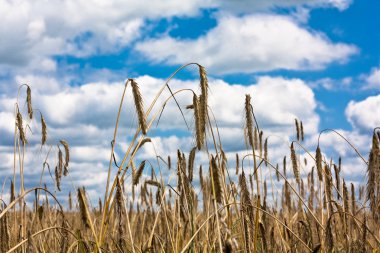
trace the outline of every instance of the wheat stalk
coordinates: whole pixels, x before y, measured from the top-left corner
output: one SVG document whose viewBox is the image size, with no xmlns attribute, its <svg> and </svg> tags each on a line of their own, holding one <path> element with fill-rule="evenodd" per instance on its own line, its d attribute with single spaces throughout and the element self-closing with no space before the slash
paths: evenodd
<svg viewBox="0 0 380 253">
<path fill-rule="evenodd" d="M 133 96 L 137 114 L 138 115 L 139 125 L 143 134 L 146 135 L 147 133 L 147 124 L 145 115 L 143 107 L 143 102 L 141 93 L 137 83 L 132 79 L 131 78 L 131 83 Z"/>
</svg>

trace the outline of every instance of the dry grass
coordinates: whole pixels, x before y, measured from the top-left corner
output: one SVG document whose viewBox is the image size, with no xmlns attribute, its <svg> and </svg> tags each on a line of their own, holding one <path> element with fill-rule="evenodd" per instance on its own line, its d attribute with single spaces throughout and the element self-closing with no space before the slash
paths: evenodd
<svg viewBox="0 0 380 253">
<path fill-rule="evenodd" d="M 68 204 L 65 211 L 56 198 L 56 192 L 40 185 L 31 189 L 24 189 L 24 156 L 28 141 L 22 114 L 16 104 L 15 117 L 15 154 L 14 176 L 10 183 L 10 200 L 2 200 L 0 206 L 0 252 L 372 252 L 380 249 L 380 157 L 379 134 L 375 128 L 368 164 L 368 180 L 366 188 L 359 186 L 357 195 L 354 185 L 346 182 L 341 173 L 341 158 L 338 164 L 326 161 L 318 144 L 315 156 L 304 150 L 314 161 L 313 167 L 306 177 L 302 177 L 303 162 L 298 154 L 303 147 L 304 133 L 302 121 L 295 120 L 295 140 L 289 146 L 293 174 L 287 170 L 286 155 L 281 166 L 270 161 L 282 160 L 271 156 L 268 152 L 269 140 L 264 135 L 255 118 L 250 95 L 242 99 L 242 110 L 245 114 L 244 130 L 247 153 L 243 156 L 237 153 L 234 161 L 228 161 L 222 146 L 216 124 L 210 118 L 211 112 L 208 106 L 208 83 L 205 68 L 197 64 L 199 68 L 201 94 L 193 93 L 193 104 L 187 107 L 194 114 L 194 145 L 187 158 L 184 151 L 178 150 L 176 162 L 176 184 L 161 176 L 164 170 L 171 170 L 175 167 L 170 156 L 165 160 L 160 157 L 152 157 L 161 163 L 160 170 L 153 170 L 154 165 L 148 161 L 137 161 L 136 157 L 142 145 L 148 145 L 153 141 L 148 137 L 150 128 L 161 112 L 153 114 L 152 109 L 175 74 L 170 77 L 146 111 L 143 105 L 143 97 L 136 82 L 132 79 L 127 80 L 120 104 L 110 157 L 109 172 L 104 199 L 99 199 L 98 206 L 91 206 L 85 188 L 78 188 L 76 201 L 68 192 Z M 124 96 L 131 85 L 138 122 L 135 133 L 119 165 L 115 160 L 114 149 Z M 70 147 L 67 141 L 63 140 L 50 148 L 58 153 L 54 183 L 58 191 L 62 180 L 69 180 Z M 28 124 L 33 120 L 32 94 L 27 85 L 27 106 Z M 47 126 L 41 113 L 41 145 L 48 145 Z M 35 193 L 33 206 L 26 206 L 25 197 Z M 197 158 L 198 154 L 208 157 L 208 163 L 202 165 Z M 262 179 L 263 170 L 269 171 L 270 176 L 266 181 Z M 173 95 L 182 92 L 170 90 L 171 95 L 167 100 L 175 99 Z M 15 188 L 15 180 L 21 184 L 19 190 Z M 150 168 L 151 177 L 143 176 Z M 238 179 L 229 173 L 234 170 Z M 125 189 L 125 184 L 131 185 L 130 190 Z M 236 167 L 230 171 L 229 163 Z M 180 68 L 177 72 L 190 64 Z"/>
</svg>

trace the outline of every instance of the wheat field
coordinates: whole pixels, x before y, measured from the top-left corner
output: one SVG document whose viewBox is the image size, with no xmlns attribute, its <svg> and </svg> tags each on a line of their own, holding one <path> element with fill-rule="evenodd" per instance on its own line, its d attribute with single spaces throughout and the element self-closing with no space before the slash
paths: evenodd
<svg viewBox="0 0 380 253">
<path fill-rule="evenodd" d="M 98 203 L 90 203 L 90 198 L 84 187 L 78 187 L 75 192 L 65 192 L 68 205 L 61 203 L 56 193 L 61 192 L 61 181 L 70 181 L 70 145 L 65 139 L 53 144 L 48 141 L 48 128 L 42 113 L 33 108 L 31 88 L 26 85 L 20 86 L 20 93 L 26 88 L 26 112 L 21 112 L 18 101 L 15 108 L 14 162 L 13 179 L 0 181 L 9 189 L 10 198 L 0 200 L 0 252 L 329 252 L 380 252 L 380 131 L 374 128 L 372 142 L 368 144 L 369 157 L 363 157 L 349 140 L 349 137 L 329 129 L 355 151 L 367 169 L 366 182 L 358 186 L 346 181 L 341 174 L 342 167 L 340 158 L 336 158 L 337 163 L 325 156 L 319 145 L 313 150 L 304 149 L 304 128 L 301 120 L 294 119 L 295 138 L 289 145 L 289 152 L 281 157 L 273 158 L 268 153 L 268 139 L 263 139 L 263 130 L 255 119 L 253 94 L 248 94 L 240 100 L 244 122 L 243 130 L 245 139 L 236 141 L 245 143 L 247 153 L 243 156 L 239 153 L 232 159 L 228 159 L 223 148 L 216 121 L 218 115 L 214 115 L 208 104 L 209 90 L 206 70 L 200 64 L 190 63 L 176 70 L 158 92 L 152 104 L 144 105 L 139 85 L 134 79 L 128 79 L 119 105 L 115 104 L 117 115 L 109 163 L 107 184 L 98 188 L 105 189 L 105 195 L 100 197 Z M 157 113 L 152 110 L 165 90 L 169 90 L 171 95 L 164 101 L 175 101 L 180 111 L 189 111 L 194 115 L 191 127 L 195 146 L 190 150 L 178 150 L 176 156 L 153 157 L 160 165 L 159 170 L 150 161 L 135 159 L 141 148 L 153 141 L 149 136 L 150 131 L 165 112 L 165 102 Z M 40 129 L 34 131 L 41 134 L 40 145 L 53 145 L 50 155 L 58 157 L 57 164 L 50 164 L 54 188 L 49 188 L 42 183 L 29 189 L 25 188 L 24 165 L 31 123 Z M 133 96 L 134 109 L 138 119 L 135 132 L 121 159 L 117 162 L 114 156 L 120 118 L 125 94 L 130 92 Z M 173 90 L 169 82 L 178 72 L 190 65 L 196 65 L 199 70 L 199 92 L 191 90 L 193 103 L 181 109 L 175 96 L 186 89 Z M 299 152 L 303 152 L 312 162 L 312 168 L 305 177 L 301 170 L 308 161 L 300 159 Z M 176 177 L 170 184 L 162 171 L 174 171 Z M 262 175 L 265 170 L 272 176 L 264 181 Z M 206 157 L 206 163 L 200 165 L 199 156 Z M 280 159 L 283 163 L 273 163 Z"/>
</svg>

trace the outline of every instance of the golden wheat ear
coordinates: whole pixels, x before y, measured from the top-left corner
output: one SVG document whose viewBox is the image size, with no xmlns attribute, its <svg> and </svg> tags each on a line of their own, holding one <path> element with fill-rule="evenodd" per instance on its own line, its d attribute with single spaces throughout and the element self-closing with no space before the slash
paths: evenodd
<svg viewBox="0 0 380 253">
<path fill-rule="evenodd" d="M 78 201 L 79 205 L 79 209 L 81 216 L 81 220 L 84 227 L 89 228 L 89 221 L 90 219 L 87 205 L 87 201 L 85 193 L 85 188 L 78 188 L 77 193 Z"/>
<path fill-rule="evenodd" d="M 145 162 L 145 160 L 141 162 L 138 169 L 135 174 L 135 175 L 133 179 L 133 185 L 137 185 L 139 182 L 141 176 L 145 167 L 146 160 Z"/>
<path fill-rule="evenodd" d="M 296 179 L 298 186 L 300 183 L 300 172 L 298 166 L 297 159 L 294 146 L 294 144 L 292 141 L 291 148 L 291 158 L 293 170 L 294 175 Z"/>
<path fill-rule="evenodd" d="M 131 83 L 133 96 L 137 114 L 138 115 L 139 125 L 143 134 L 146 135 L 147 133 L 147 124 L 145 115 L 143 107 L 143 102 L 141 93 L 137 83 L 132 79 L 131 78 Z"/>
<path fill-rule="evenodd" d="M 69 144 L 68 143 L 66 140 L 60 140 L 60 143 L 64 146 L 65 154 L 65 159 L 63 175 L 66 176 L 67 176 L 68 172 L 68 169 L 70 158 Z"/>
<path fill-rule="evenodd" d="M 21 114 L 18 110 L 17 112 L 16 119 L 16 123 L 18 130 L 20 139 L 23 145 L 25 146 L 28 142 L 26 138 L 23 126 L 23 119 Z"/>
<path fill-rule="evenodd" d="M 33 117 L 33 112 L 32 103 L 31 90 L 29 86 L 27 84 L 27 96 L 26 100 L 27 104 L 27 108 L 29 117 L 31 120 Z"/>
<path fill-rule="evenodd" d="M 195 129 L 196 141 L 198 150 L 200 150 L 202 147 L 204 141 L 203 141 L 201 121 L 201 117 L 199 105 L 199 100 L 196 94 L 194 94 L 193 97 L 193 105 L 194 113 Z"/>
<path fill-rule="evenodd" d="M 218 203 L 222 203 L 223 191 L 223 189 L 221 183 L 220 174 L 220 170 L 219 170 L 215 159 L 214 156 L 211 156 L 211 169 L 213 184 L 215 195 L 216 199 Z"/>
<path fill-rule="evenodd" d="M 295 119 L 295 125 L 296 131 L 297 141 L 300 141 L 301 136 L 300 132 L 300 128 L 299 124 L 298 119 Z"/>
<path fill-rule="evenodd" d="M 189 156 L 188 169 L 188 177 L 191 183 L 193 180 L 193 175 L 194 163 L 196 151 L 196 147 L 194 147 L 190 152 Z"/>
<path fill-rule="evenodd" d="M 204 67 L 200 65 L 199 66 L 200 86 L 201 90 L 201 94 L 199 97 L 198 107 L 199 123 L 199 128 L 200 126 L 199 132 L 200 130 L 199 135 L 202 145 L 205 143 L 206 133 L 206 128 L 208 117 L 208 81 L 206 71 Z"/>
<path fill-rule="evenodd" d="M 245 132 L 246 140 L 248 140 L 248 144 L 252 147 L 254 147 L 253 128 L 253 120 L 251 102 L 251 96 L 248 94 L 246 94 L 245 103 Z"/>
<path fill-rule="evenodd" d="M 40 116 L 41 126 L 41 144 L 42 146 L 45 145 L 45 144 L 47 140 L 47 127 L 46 122 L 41 112 Z"/>
<path fill-rule="evenodd" d="M 321 150 L 318 144 L 316 151 L 316 164 L 318 177 L 319 181 L 322 181 L 323 180 L 322 175 L 322 155 Z"/>
<path fill-rule="evenodd" d="M 372 215 L 376 222 L 378 222 L 380 215 L 380 182 L 379 184 L 380 178 L 380 153 L 379 140 L 378 135 L 375 128 L 373 132 L 372 141 L 372 145 L 369 156 L 369 160 L 367 170 L 368 177 L 367 186 L 367 199 L 370 203 L 370 208 Z"/>
</svg>

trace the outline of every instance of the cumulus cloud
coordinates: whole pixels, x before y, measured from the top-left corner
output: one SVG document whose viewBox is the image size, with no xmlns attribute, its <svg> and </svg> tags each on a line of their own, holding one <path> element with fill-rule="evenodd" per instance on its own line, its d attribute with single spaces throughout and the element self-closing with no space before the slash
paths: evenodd
<svg viewBox="0 0 380 253">
<path fill-rule="evenodd" d="M 287 1 L 281 0 L 257 0 L 254 4 L 249 0 L 245 0 L 236 2 L 224 1 L 215 1 L 219 7 L 229 11 L 240 13 L 255 12 L 255 11 L 271 9 L 276 8 L 303 7 L 313 8 L 320 7 L 333 7 L 338 9 L 342 11 L 348 8 L 352 2 L 352 0 L 285 0 Z"/>
<path fill-rule="evenodd" d="M 50 1 L 11 1 L 1 0 L 0 5 L 0 15 L 4 24 L 0 29 L 0 36 L 5 39 L 0 42 L 0 64 L 7 66 L 27 66 L 32 69 L 38 66 L 39 70 L 51 71 L 55 69 L 55 63 L 51 61 L 51 56 L 64 55 L 71 55 L 79 57 L 102 53 L 112 53 L 130 44 L 130 42 L 140 37 L 142 28 L 146 20 L 166 18 L 176 16 L 195 16 L 204 5 L 202 1 L 167 1 L 163 2 L 159 0 L 149 1 L 115 1 L 111 2 L 99 1 L 73 1 L 69 0 L 61 1 L 56 0 Z"/>
<path fill-rule="evenodd" d="M 362 88 L 367 89 L 372 89 L 379 90 L 380 88 L 380 68 L 373 68 L 371 72 L 365 79 L 365 80 L 367 84 Z"/>
<path fill-rule="evenodd" d="M 118 106 L 125 84 L 121 82 L 107 83 L 88 83 L 78 87 L 64 86 L 60 89 L 52 89 L 44 92 L 43 86 L 38 86 L 36 90 L 32 89 L 32 95 L 34 106 L 39 108 L 44 115 L 48 124 L 48 143 L 53 145 L 52 157 L 49 162 L 53 169 L 56 162 L 56 149 L 55 144 L 61 139 L 66 139 L 70 143 L 72 162 L 70 166 L 71 176 L 78 186 L 83 180 L 89 189 L 99 189 L 100 182 L 105 182 L 110 154 L 110 147 Z M 286 149 L 286 143 L 294 134 L 293 118 L 299 118 L 304 122 L 305 130 L 309 134 L 315 133 L 318 128 L 319 118 L 315 111 L 316 103 L 313 92 L 302 80 L 265 76 L 258 79 L 256 83 L 249 85 L 230 84 L 218 79 L 210 79 L 210 107 L 215 115 L 226 151 L 231 152 L 245 150 L 243 134 L 244 116 L 243 110 L 245 94 L 251 94 L 255 113 L 258 121 L 266 136 L 273 135 L 283 135 L 279 138 L 271 137 L 271 146 L 276 147 L 283 144 Z M 149 136 L 153 139 L 153 144 L 146 144 L 138 155 L 139 159 L 155 159 L 156 154 L 165 157 L 170 154 L 175 156 L 177 147 L 186 152 L 194 145 L 192 130 L 187 130 L 180 113 L 174 101 L 170 101 L 166 105 L 157 130 L 154 123 Z M 3 144 L 3 165 L 0 169 L 1 175 L 10 175 L 13 162 L 12 147 L 14 124 L 12 111 L 13 107 L 5 104 L 13 105 L 16 100 L 12 97 L 2 99 L 0 119 L 2 136 L 10 136 L 9 142 Z M 116 149 L 117 160 L 120 161 L 133 134 L 137 123 L 131 90 L 127 86 L 127 93 L 124 101 Z M 40 135 L 40 125 L 38 116 L 35 121 L 30 122 L 25 119 L 31 126 L 33 133 L 29 146 L 30 152 L 29 156 L 38 157 L 29 165 L 37 170 L 28 170 L 31 174 L 28 186 L 36 183 L 45 156 L 46 148 L 41 152 L 38 142 Z M 166 81 L 150 76 L 141 76 L 136 79 L 140 86 L 146 108 L 153 100 L 158 90 Z M 185 91 L 177 96 L 178 101 L 190 126 L 194 123 L 192 111 L 184 109 L 192 101 L 192 92 Z M 186 88 L 199 92 L 199 80 L 180 81 L 175 79 L 170 84 L 173 91 Z M 162 105 L 170 93 L 165 91 L 151 113 L 158 114 Z M 71 187 L 69 180 L 63 187 Z M 20 106 L 21 110 L 25 112 L 26 107 Z M 39 80 L 39 77 L 34 77 L 33 80 Z"/>
<path fill-rule="evenodd" d="M 169 36 L 149 39 L 136 45 L 136 49 L 154 62 L 163 62 L 169 64 L 181 64 L 194 61 L 202 63 L 214 73 L 224 74 L 235 73 L 250 73 L 258 71 L 268 71 L 278 69 L 303 70 L 312 70 L 324 68 L 329 63 L 347 61 L 349 57 L 357 52 L 357 47 L 342 43 L 333 43 L 322 33 L 310 30 L 300 26 L 291 18 L 284 16 L 266 14 L 268 15 L 254 15 L 241 17 L 223 16 L 219 18 L 218 25 L 205 35 L 192 40 L 177 39 Z"/>
<path fill-rule="evenodd" d="M 350 101 L 346 108 L 345 113 L 350 123 L 356 128 L 361 131 L 366 132 L 370 131 L 374 128 L 380 125 L 380 120 L 377 116 L 380 112 L 380 95 L 375 96 L 370 96 L 365 99 L 361 101 Z"/>
<path fill-rule="evenodd" d="M 43 76 L 37 75 L 30 74 L 26 75 L 16 75 L 14 79 L 15 79 L 15 83 L 19 85 L 24 84 L 33 84 L 33 90 L 36 92 L 42 92 L 45 94 L 53 94 L 61 89 L 60 84 L 57 80 L 56 78 L 49 76 Z"/>
<path fill-rule="evenodd" d="M 60 139 L 67 139 L 71 147 L 70 176 L 62 181 L 63 192 L 71 191 L 73 186 L 85 185 L 89 191 L 96 194 L 90 195 L 95 201 L 105 184 L 110 154 L 110 141 L 113 135 L 113 129 L 118 105 L 125 82 L 104 83 L 88 83 L 78 87 L 65 86 L 59 90 L 49 90 L 47 95 L 40 86 L 35 92 L 32 85 L 32 93 L 35 103 L 47 118 L 49 138 L 48 143 L 54 146 L 48 161 L 52 170 L 57 162 L 56 148 L 55 144 Z M 251 94 L 254 111 L 260 126 L 264 133 L 264 139 L 268 137 L 269 157 L 273 164 L 280 163 L 284 155 L 289 156 L 290 141 L 295 139 L 294 118 L 302 119 L 307 138 L 304 144 L 313 153 L 317 143 L 319 118 L 316 112 L 316 100 L 312 90 L 303 80 L 278 77 L 261 76 L 256 82 L 249 85 L 231 84 L 219 79 L 210 79 L 210 107 L 215 115 L 218 125 L 222 143 L 229 159 L 229 164 L 233 167 L 235 153 L 239 153 L 242 158 L 247 153 L 243 136 L 244 116 L 243 108 L 245 94 Z M 164 159 L 170 154 L 174 165 L 177 149 L 182 150 L 186 155 L 195 144 L 192 132 L 187 130 L 175 103 L 171 101 L 166 106 L 158 128 L 153 127 L 148 136 L 152 138 L 152 143 L 146 143 L 137 155 L 137 160 L 146 159 L 155 164 L 157 154 Z M 343 140 L 331 133 L 326 133 L 319 139 L 323 152 L 334 157 L 336 163 L 338 155 L 343 157 L 343 171 L 349 179 L 363 181 L 362 177 L 356 176 L 366 168 L 352 150 Z M 116 149 L 116 160 L 120 163 L 137 123 L 134 111 L 133 98 L 128 87 L 121 119 Z M 37 142 L 39 138 L 39 122 L 31 122 L 33 133 L 26 157 L 34 158 L 25 162 L 28 175 L 26 182 L 28 187 L 38 185 L 43 162 L 48 148 L 41 149 Z M 0 117 L 10 124 L 0 124 L 0 131 L 11 138 L 9 143 L 1 143 L 0 150 L 2 154 L 0 172 L 3 178 L 12 174 L 13 158 L 12 136 L 14 128 L 12 112 L 13 107 L 0 104 L 2 112 Z M 140 85 L 145 105 L 149 105 L 158 90 L 165 82 L 161 79 L 150 76 L 142 76 L 135 79 Z M 340 130 L 366 156 L 366 148 L 369 138 L 358 131 L 353 132 Z M 177 96 L 178 101 L 190 126 L 193 124 L 192 111 L 184 109 L 191 101 L 192 92 Z M 199 80 L 180 81 L 175 79 L 171 84 L 173 91 L 187 87 L 199 93 Z M 207 167 L 206 154 L 201 152 L 197 156 L 197 165 L 204 163 Z M 162 104 L 170 94 L 166 92 L 152 112 L 159 112 Z M 160 162 L 163 176 L 167 179 L 173 174 Z M 302 165 L 302 172 L 305 176 L 312 165 L 310 158 L 307 166 Z M 53 187 L 49 174 L 46 170 L 43 179 Z M 297 152 L 303 162 L 304 151 L 296 145 Z M 246 159 L 245 163 L 248 168 L 250 163 Z M 146 177 L 151 172 L 147 168 Z M 269 177 L 269 173 L 264 173 L 264 177 Z M 8 101 L 16 101 L 12 98 L 7 98 Z M 61 198 L 66 199 L 67 195 L 62 195 Z M 209 144 L 213 143 L 210 137 Z"/>
<path fill-rule="evenodd" d="M 200 14 L 203 9 L 215 9 L 222 13 L 229 13 L 233 15 L 238 13 L 245 14 L 268 10 L 279 7 L 284 8 L 297 8 L 305 10 L 310 8 L 323 7 L 333 7 L 343 10 L 349 6 L 351 0 L 323 0 L 281 1 L 277 0 L 267 1 L 258 1 L 253 4 L 249 1 L 240 1 L 236 3 L 223 2 L 210 0 L 206 1 L 164 1 L 160 0 L 148 1 L 114 1 L 110 2 L 98 1 L 78 1 L 66 0 L 62 1 L 56 0 L 46 2 L 41 0 L 29 2 L 24 0 L 14 1 L 0 0 L 0 15 L 5 26 L 0 26 L 0 36 L 5 39 L 0 42 L 0 64 L 4 73 L 11 71 L 16 67 L 34 71 L 50 72 L 57 70 L 57 64 L 54 59 L 55 56 L 68 55 L 78 57 L 85 57 L 93 55 L 114 53 L 131 45 L 131 43 L 141 38 L 149 28 L 143 28 L 147 21 L 164 19 L 174 17 L 192 17 Z M 313 62 L 318 66 L 327 62 L 344 58 L 349 55 L 352 49 L 343 45 L 330 45 L 329 49 L 335 49 L 337 56 L 326 55 L 321 62 Z M 202 51 L 210 51 L 214 46 L 204 41 L 206 48 Z M 314 40 L 322 40 L 322 48 L 324 40 L 313 34 Z M 310 42 L 306 37 L 301 42 Z M 226 31 L 224 35 L 234 35 Z M 305 57 L 304 61 L 309 62 L 309 58 Z M 258 61 L 266 62 L 265 58 Z M 274 23 L 268 25 L 273 28 Z M 197 52 L 199 56 L 203 52 Z M 210 34 L 215 35 L 216 31 Z"/>
<path fill-rule="evenodd" d="M 230 84 L 220 79 L 210 79 L 210 106 L 216 116 L 219 126 L 224 127 L 242 127 L 245 94 L 252 94 L 254 109 L 258 120 L 263 126 L 280 127 L 292 125 L 295 118 L 305 119 L 305 126 L 312 132 L 316 131 L 319 119 L 315 112 L 316 104 L 313 92 L 306 83 L 299 79 L 288 79 L 277 77 L 262 76 L 258 78 L 256 83 L 249 85 Z M 55 89 L 57 79 L 45 79 L 38 77 L 31 77 L 32 80 L 36 80 L 36 90 L 31 82 L 35 107 L 43 111 L 45 117 L 54 128 L 64 128 L 68 130 L 73 124 L 104 129 L 113 128 L 115 121 L 117 107 L 122 95 L 125 86 L 124 82 L 108 83 L 104 82 L 84 84 L 78 87 L 64 86 L 59 89 Z M 159 126 L 165 129 L 185 129 L 180 113 L 175 103 L 172 99 L 167 103 L 161 116 Z M 160 88 L 165 84 L 165 80 L 148 76 L 142 76 L 135 79 L 140 85 L 146 107 L 150 105 Z M 134 105 L 130 87 L 128 85 L 125 98 L 123 113 L 127 118 L 122 117 L 122 121 L 129 126 L 137 120 L 133 119 Z M 192 118 L 192 112 L 183 108 L 187 105 L 192 103 L 192 92 L 184 91 L 176 95 L 177 100 L 184 111 L 186 119 L 190 122 Z M 199 81 L 195 80 L 183 81 L 175 79 L 170 84 L 173 90 L 178 90 L 184 88 L 199 92 Z M 158 99 L 152 115 L 159 112 L 170 94 L 166 89 Z M 4 111 L 12 112 L 15 100 L 11 98 L 4 98 L 0 104 Z M 42 90 L 45 86 L 40 84 L 47 81 L 53 83 L 46 92 Z M 93 132 L 88 127 L 85 132 Z"/>
<path fill-rule="evenodd" d="M 318 89 L 322 88 L 329 91 L 333 90 L 337 91 L 338 90 L 346 90 L 350 88 L 353 82 L 353 78 L 351 77 L 345 77 L 341 79 L 335 79 L 327 77 L 325 78 L 319 79 L 315 81 L 309 82 L 309 86 L 314 89 Z"/>
</svg>

